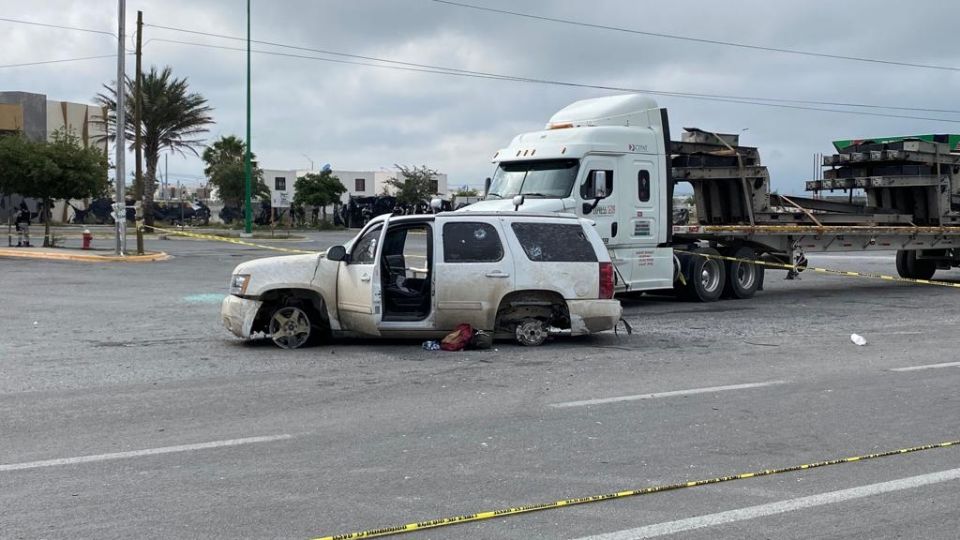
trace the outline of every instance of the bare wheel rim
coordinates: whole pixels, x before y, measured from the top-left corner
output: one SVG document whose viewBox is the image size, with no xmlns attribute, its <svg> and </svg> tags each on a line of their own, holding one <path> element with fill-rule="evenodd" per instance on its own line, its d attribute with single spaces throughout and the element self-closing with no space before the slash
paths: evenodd
<svg viewBox="0 0 960 540">
<path fill-rule="evenodd" d="M 736 279 L 739 286 L 743 289 L 748 290 L 752 288 L 756 278 L 756 269 L 755 265 L 746 263 L 738 263 L 736 270 Z"/>
<path fill-rule="evenodd" d="M 519 342 L 524 345 L 538 345 L 544 342 L 547 336 L 547 332 L 542 321 L 536 320 L 529 320 L 520 324 L 516 329 L 516 336 Z"/>
<path fill-rule="evenodd" d="M 700 277 L 703 290 L 710 292 L 715 291 L 720 285 L 720 266 L 718 262 L 709 258 L 703 264 Z"/>
<path fill-rule="evenodd" d="M 309 317 L 304 311 L 296 307 L 288 306 L 279 309 L 272 315 L 269 325 L 269 330 L 273 342 L 281 348 L 294 349 L 303 345 L 310 338 L 311 328 Z"/>
</svg>

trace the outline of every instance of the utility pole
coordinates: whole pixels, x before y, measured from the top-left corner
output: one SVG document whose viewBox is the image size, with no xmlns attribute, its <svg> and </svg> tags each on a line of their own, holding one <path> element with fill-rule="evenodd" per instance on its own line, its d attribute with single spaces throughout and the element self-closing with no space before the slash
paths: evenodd
<svg viewBox="0 0 960 540">
<path fill-rule="evenodd" d="M 126 251 L 125 227 L 126 223 L 125 182 L 125 153 L 126 149 L 125 132 L 125 95 L 126 89 L 125 80 L 125 0 L 118 0 L 118 39 L 116 121 L 116 159 L 115 163 L 116 191 L 114 208 L 116 219 L 116 255 L 124 255 Z"/>
<path fill-rule="evenodd" d="M 139 202 L 141 209 L 143 204 L 144 190 L 144 182 L 142 174 L 142 97 L 141 93 L 142 75 L 141 61 L 142 57 L 142 34 L 143 28 L 142 11 L 137 11 L 136 57 L 135 66 L 136 70 L 135 79 L 135 114 L 134 123 L 136 128 L 135 135 L 135 201 Z M 144 254 L 143 224 L 139 222 L 140 216 L 138 216 L 136 230 L 137 252 L 138 256 Z"/>
<path fill-rule="evenodd" d="M 247 0 L 247 62 L 246 95 L 246 140 L 245 163 L 245 234 L 252 236 L 252 180 L 251 149 L 252 145 L 251 134 L 251 5 L 251 0 Z"/>
</svg>

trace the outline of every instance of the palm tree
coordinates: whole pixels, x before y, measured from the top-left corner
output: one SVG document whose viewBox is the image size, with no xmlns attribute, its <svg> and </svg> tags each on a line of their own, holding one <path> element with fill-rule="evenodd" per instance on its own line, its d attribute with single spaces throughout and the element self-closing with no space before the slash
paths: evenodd
<svg viewBox="0 0 960 540">
<path fill-rule="evenodd" d="M 209 131 L 207 127 L 213 123 L 207 100 L 199 94 L 189 92 L 186 78 L 179 79 L 172 76 L 172 69 L 168 66 L 160 70 L 152 66 L 149 72 L 142 75 L 141 88 L 141 122 L 140 129 L 145 167 L 143 194 L 144 217 L 147 225 L 153 225 L 152 203 L 156 184 L 156 176 L 160 152 L 164 150 L 184 155 L 188 152 L 199 156 L 197 148 L 203 145 L 203 139 L 195 137 Z M 104 84 L 105 91 L 94 98 L 107 111 L 106 118 L 99 119 L 111 141 L 116 140 L 116 88 Z M 125 131 L 127 139 L 131 141 L 131 149 L 137 127 L 134 121 L 134 82 L 128 78 L 125 83 L 126 92 L 125 101 Z"/>
<path fill-rule="evenodd" d="M 206 165 L 204 170 L 204 174 L 207 178 L 211 177 L 214 168 L 218 165 L 229 162 L 243 163 L 245 156 L 245 145 L 244 141 L 233 135 L 228 136 L 223 136 L 205 149 L 203 153 L 202 158 Z M 256 158 L 252 156 L 252 161 Z"/>
</svg>

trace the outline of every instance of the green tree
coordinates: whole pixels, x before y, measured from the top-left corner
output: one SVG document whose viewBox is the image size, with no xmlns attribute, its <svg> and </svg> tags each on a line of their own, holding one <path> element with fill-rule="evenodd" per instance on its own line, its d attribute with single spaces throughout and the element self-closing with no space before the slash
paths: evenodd
<svg viewBox="0 0 960 540">
<path fill-rule="evenodd" d="M 202 157 L 205 163 L 204 173 L 211 184 L 217 188 L 220 198 L 228 206 L 243 208 L 245 200 L 245 189 L 246 181 L 244 163 L 245 144 L 243 140 L 231 135 L 222 137 L 204 150 Z M 263 171 L 258 167 L 252 167 L 252 199 L 269 199 L 270 191 L 263 179 Z M 251 160 L 255 162 L 256 156 L 251 153 Z"/>
<path fill-rule="evenodd" d="M 405 204 L 416 204 L 422 201 L 429 201 L 438 191 L 437 171 L 424 166 L 418 167 L 408 167 L 400 165 L 395 165 L 399 173 L 398 177 L 393 177 L 384 182 L 394 188 L 398 202 Z"/>
<path fill-rule="evenodd" d="M 454 197 L 474 197 L 478 196 L 478 190 L 470 187 L 466 185 L 463 185 L 454 192 Z"/>
<path fill-rule="evenodd" d="M 220 198 L 228 206 L 232 206 L 242 209 L 244 208 L 246 179 L 244 163 L 224 163 L 214 168 L 209 179 L 210 183 L 216 187 Z M 252 189 L 251 196 L 252 200 L 270 200 L 270 191 L 263 179 L 263 170 L 254 167 L 252 177 Z"/>
<path fill-rule="evenodd" d="M 108 164 L 105 155 L 93 148 L 83 148 L 77 137 L 63 131 L 56 131 L 49 142 L 31 141 L 21 136 L 0 137 L 0 190 L 4 193 L 17 193 L 25 197 L 35 198 L 41 200 L 41 212 L 45 225 L 43 247 L 51 247 L 49 212 L 55 199 L 79 199 L 104 195 L 108 188 L 107 174 Z"/>
<path fill-rule="evenodd" d="M 233 135 L 223 136 L 205 149 L 202 155 L 202 158 L 206 165 L 204 173 L 208 178 L 212 175 L 214 167 L 220 164 L 231 162 L 238 162 L 243 163 L 244 159 L 245 145 L 243 140 Z M 251 160 L 255 160 L 255 155 L 251 154 Z"/>
<path fill-rule="evenodd" d="M 321 209 L 323 222 L 327 219 L 326 209 L 327 205 L 338 205 L 342 194 L 348 191 L 338 177 L 333 175 L 331 171 L 326 169 L 318 173 L 309 173 L 296 179 L 294 188 L 295 192 L 293 203 L 297 205 L 317 207 Z"/>
<path fill-rule="evenodd" d="M 154 66 L 142 75 L 141 94 L 141 122 L 140 128 L 145 166 L 143 184 L 136 191 L 143 194 L 144 215 L 147 226 L 153 224 L 152 204 L 157 182 L 156 176 L 160 153 L 164 150 L 182 155 L 190 154 L 199 155 L 197 149 L 204 141 L 196 137 L 207 132 L 213 120 L 210 114 L 212 110 L 203 96 L 189 91 L 186 78 L 179 79 L 174 77 L 169 66 L 159 70 Z M 105 126 L 110 140 L 116 140 L 116 105 L 117 91 L 115 87 L 104 85 L 106 91 L 97 95 L 94 99 L 107 110 L 106 118 L 100 117 L 99 122 Z M 133 148 L 134 136 L 138 128 L 134 121 L 135 98 L 134 83 L 129 77 L 125 83 L 125 133 Z"/>
</svg>

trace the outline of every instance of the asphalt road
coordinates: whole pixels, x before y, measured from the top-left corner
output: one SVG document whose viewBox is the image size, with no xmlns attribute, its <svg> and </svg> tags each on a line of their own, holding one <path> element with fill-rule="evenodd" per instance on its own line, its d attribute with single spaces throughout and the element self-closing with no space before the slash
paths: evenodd
<svg viewBox="0 0 960 540">
<path fill-rule="evenodd" d="M 340 341 L 310 350 L 284 351 L 262 342 L 240 343 L 218 325 L 219 306 L 233 265 L 269 252 L 235 245 L 175 240 L 149 242 L 176 257 L 161 263 L 116 266 L 0 258 L 0 538 L 308 538 L 509 507 L 707 478 L 960 439 L 960 366 L 902 369 L 959 362 L 960 290 L 804 273 L 800 281 L 784 281 L 782 271 L 768 274 L 765 291 L 752 300 L 697 304 L 650 296 L 623 300 L 634 333 L 562 340 L 534 349 L 499 342 L 494 350 L 453 353 L 423 351 L 417 342 Z M 804 538 L 956 538 L 960 522 L 960 446 L 898 456 L 552 510 L 408 534 L 406 538 Z M 894 274 L 892 253 L 811 257 L 812 265 Z M 311 249 L 343 241 L 347 235 L 326 234 L 273 245 Z M 854 331 L 868 340 L 862 348 L 849 341 Z M 960 282 L 960 271 L 938 273 L 938 277 Z"/>
</svg>

